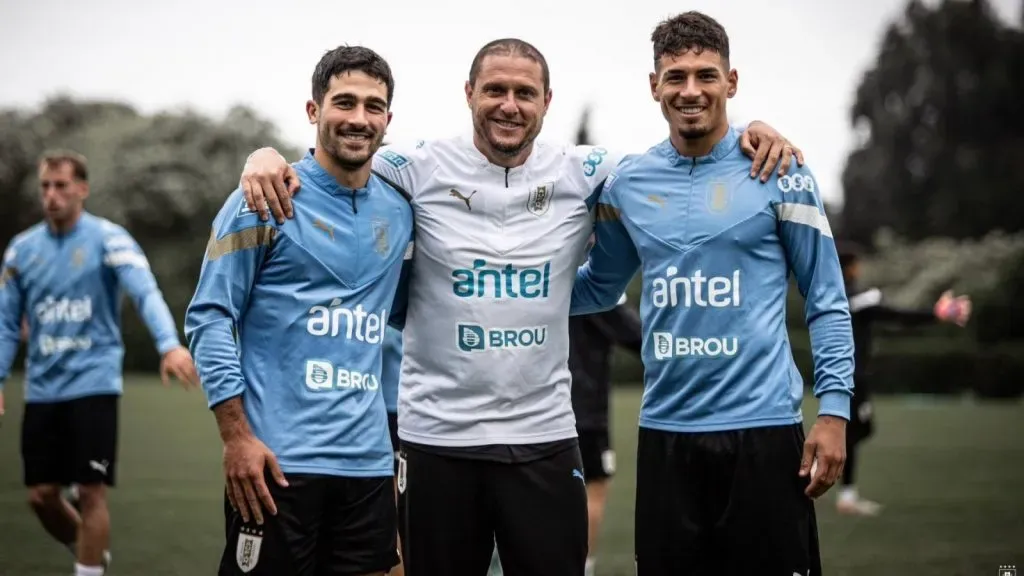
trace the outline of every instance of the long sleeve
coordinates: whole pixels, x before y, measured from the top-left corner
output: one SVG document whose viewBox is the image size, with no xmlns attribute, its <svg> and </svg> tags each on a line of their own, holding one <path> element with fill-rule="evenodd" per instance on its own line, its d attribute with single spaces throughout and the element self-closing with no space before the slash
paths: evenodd
<svg viewBox="0 0 1024 576">
<path fill-rule="evenodd" d="M 15 260 L 16 252 L 13 247 L 9 247 L 5 252 L 0 273 L 0 391 L 10 372 L 19 347 L 24 304 L 24 296 L 18 278 L 18 273 Z"/>
<path fill-rule="evenodd" d="M 596 206 L 595 227 L 595 245 L 591 250 L 587 261 L 577 272 L 577 277 L 573 288 L 570 310 L 570 315 L 588 314 L 606 311 L 615 307 L 619 299 L 640 267 L 641 262 L 631 238 L 621 222 L 619 209 L 600 200 Z"/>
<path fill-rule="evenodd" d="M 938 321 L 933 310 L 900 309 L 883 304 L 881 291 L 876 288 L 872 288 L 863 292 L 850 296 L 849 300 L 851 313 L 865 313 L 871 321 L 898 324 L 905 327 L 911 327 L 934 324 Z"/>
<path fill-rule="evenodd" d="M 410 239 L 404 258 L 400 274 L 399 281 L 393 301 L 391 311 L 388 322 L 389 326 L 400 331 L 404 329 L 407 314 L 409 285 L 412 272 L 412 261 L 414 246 L 413 241 Z"/>
<path fill-rule="evenodd" d="M 127 292 L 154 340 L 155 346 L 161 355 L 181 345 L 177 328 L 172 314 L 162 294 L 145 255 L 138 243 L 124 230 L 119 228 L 104 238 L 104 265 L 114 270 L 120 286 Z"/>
<path fill-rule="evenodd" d="M 194 295 L 185 315 L 185 332 L 210 408 L 244 393 L 245 387 L 236 340 L 237 328 L 247 307 L 252 287 L 261 263 L 275 240 L 278 231 L 271 221 L 267 223 L 261 222 L 255 213 L 240 214 L 246 202 L 239 190 L 228 198 L 215 220 Z"/>
<path fill-rule="evenodd" d="M 780 237 L 800 292 L 805 300 L 805 317 L 809 328 L 814 368 L 814 395 L 819 398 L 819 415 L 830 415 L 849 419 L 850 401 L 853 391 L 854 349 L 851 318 L 839 261 L 832 234 L 813 176 L 808 168 L 804 167 L 779 182 L 783 200 L 776 207 Z"/>
</svg>

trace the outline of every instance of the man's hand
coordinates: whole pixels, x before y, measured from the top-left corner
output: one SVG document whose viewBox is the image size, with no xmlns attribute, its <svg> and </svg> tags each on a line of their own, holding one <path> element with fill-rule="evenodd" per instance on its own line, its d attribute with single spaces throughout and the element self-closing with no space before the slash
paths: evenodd
<svg viewBox="0 0 1024 576">
<path fill-rule="evenodd" d="M 292 166 L 287 163 L 274 148 L 260 148 L 249 156 L 241 177 L 241 182 L 249 209 L 257 211 L 261 219 L 265 221 L 268 219 L 268 205 L 278 223 L 284 223 L 285 217 L 293 218 L 293 212 L 291 198 L 300 188 L 299 178 Z"/>
<path fill-rule="evenodd" d="M 164 386 L 168 386 L 170 382 L 170 377 L 173 376 L 178 379 L 186 390 L 199 385 L 199 380 L 193 360 L 188 350 L 180 346 L 165 353 L 161 360 L 160 371 L 161 378 Z"/>
<path fill-rule="evenodd" d="M 972 307 L 971 299 L 967 296 L 954 297 L 953 291 L 945 291 L 934 305 L 934 312 L 936 317 L 941 321 L 954 323 L 961 327 L 965 326 L 970 318 Z"/>
<path fill-rule="evenodd" d="M 782 176 L 786 174 L 795 155 L 799 167 L 804 165 L 804 158 L 801 150 L 795 146 L 769 125 L 759 121 L 754 121 L 742 132 L 740 145 L 743 152 L 753 159 L 750 176 L 754 178 L 760 173 L 762 183 L 767 181 L 778 164 L 778 175 Z"/>
<path fill-rule="evenodd" d="M 824 415 L 818 417 L 806 439 L 799 473 L 800 477 L 810 477 L 810 483 L 804 493 L 815 499 L 827 492 L 840 476 L 846 459 L 846 421 L 839 417 Z"/>
<path fill-rule="evenodd" d="M 4 416 L 5 412 L 4 401 L 4 397 L 3 390 L 0 390 L 0 417 Z"/>
<path fill-rule="evenodd" d="M 288 485 L 275 456 L 265 444 L 252 435 L 241 435 L 224 443 L 224 464 L 227 494 L 232 507 L 238 510 L 246 524 L 254 517 L 257 524 L 264 524 L 264 509 L 271 515 L 277 515 L 276 505 L 264 480 L 264 472 L 268 468 L 275 481 L 284 488 Z"/>
</svg>

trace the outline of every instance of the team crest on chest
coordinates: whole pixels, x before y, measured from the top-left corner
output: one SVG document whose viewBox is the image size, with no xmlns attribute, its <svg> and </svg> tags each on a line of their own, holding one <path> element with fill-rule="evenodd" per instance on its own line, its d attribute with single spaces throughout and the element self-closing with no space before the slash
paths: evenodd
<svg viewBox="0 0 1024 576">
<path fill-rule="evenodd" d="M 731 198 L 731 190 L 725 182 L 717 181 L 712 181 L 709 185 L 707 192 L 706 199 L 707 207 L 710 212 L 718 213 L 725 212 L 729 206 Z"/>
<path fill-rule="evenodd" d="M 252 571 L 258 563 L 263 537 L 263 532 L 260 530 L 243 526 L 240 530 L 236 547 L 236 562 L 240 570 L 244 573 L 248 573 Z"/>
<path fill-rule="evenodd" d="M 374 219 L 371 224 L 373 232 L 374 242 L 374 249 L 382 257 L 387 255 L 388 251 L 389 243 L 388 239 L 389 223 L 387 220 L 379 219 Z"/>
<path fill-rule="evenodd" d="M 537 216 L 543 216 L 549 211 L 554 190 L 554 182 L 547 182 L 531 189 L 528 197 L 527 206 L 527 210 L 531 213 Z"/>
<path fill-rule="evenodd" d="M 72 255 L 72 259 L 71 263 L 74 268 L 81 268 L 84 263 L 86 254 L 84 249 L 81 247 L 77 247 L 74 251 Z"/>
</svg>

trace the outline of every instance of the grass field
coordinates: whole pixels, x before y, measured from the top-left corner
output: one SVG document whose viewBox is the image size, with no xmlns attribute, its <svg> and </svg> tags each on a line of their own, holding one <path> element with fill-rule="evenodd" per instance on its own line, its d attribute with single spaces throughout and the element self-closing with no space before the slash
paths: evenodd
<svg viewBox="0 0 1024 576">
<path fill-rule="evenodd" d="M 949 576 L 997 575 L 998 565 L 1016 564 L 1024 575 L 1024 404 L 980 404 L 965 400 L 886 398 L 877 403 L 879 434 L 864 450 L 862 491 L 888 505 L 882 516 L 865 520 L 837 517 L 828 496 L 818 504 L 826 575 L 904 576 L 908 575 Z M 114 576 L 212 576 L 222 547 L 220 442 L 201 393 L 162 388 L 155 379 L 136 377 L 129 381 L 122 405 L 119 486 L 112 494 Z M 21 414 L 20 383 L 12 380 L 6 387 L 8 413 L 0 430 L 0 576 L 69 576 L 71 564 L 70 554 L 47 538 L 25 503 L 18 446 Z M 614 431 L 620 469 L 615 483 L 600 547 L 599 575 L 632 575 L 632 515 L 635 426 L 639 397 L 634 390 L 623 390 L 614 397 Z"/>
</svg>

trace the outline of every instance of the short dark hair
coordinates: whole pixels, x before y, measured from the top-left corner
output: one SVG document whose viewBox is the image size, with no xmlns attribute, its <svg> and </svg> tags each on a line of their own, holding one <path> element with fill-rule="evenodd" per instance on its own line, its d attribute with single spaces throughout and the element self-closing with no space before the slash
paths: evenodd
<svg viewBox="0 0 1024 576">
<path fill-rule="evenodd" d="M 550 87 L 550 75 L 548 65 L 544 56 L 535 46 L 523 40 L 515 38 L 504 38 L 491 41 L 482 47 L 473 59 L 469 74 L 469 82 L 471 86 L 475 85 L 484 58 L 489 55 L 512 56 L 519 56 L 532 60 L 541 66 L 544 91 L 548 91 Z"/>
<path fill-rule="evenodd" d="M 661 57 L 666 54 L 676 56 L 691 50 L 698 54 L 706 50 L 717 52 L 722 58 L 727 68 L 730 55 L 729 38 L 723 26 L 713 18 L 698 11 L 688 11 L 663 21 L 654 30 L 651 37 L 653 45 L 655 67 L 659 64 Z"/>
<path fill-rule="evenodd" d="M 45 151 L 40 157 L 39 164 L 40 168 L 44 166 L 55 168 L 65 163 L 71 164 L 72 168 L 73 176 L 76 180 L 88 182 L 88 168 L 85 156 L 72 150 L 62 149 Z"/>
<path fill-rule="evenodd" d="M 312 78 L 312 96 L 315 102 L 321 103 L 328 90 L 332 78 L 349 71 L 359 71 L 384 83 L 387 88 L 387 103 L 390 108 L 393 97 L 394 89 L 394 81 L 390 67 L 386 60 L 374 51 L 366 47 L 342 45 L 325 53 L 315 68 Z"/>
</svg>

